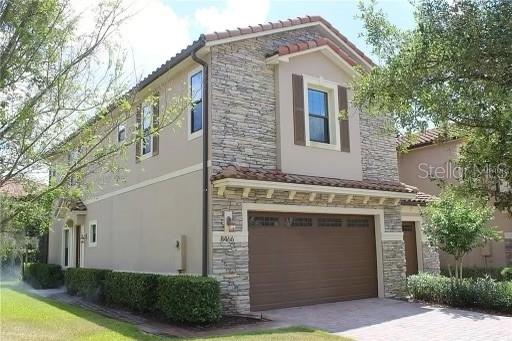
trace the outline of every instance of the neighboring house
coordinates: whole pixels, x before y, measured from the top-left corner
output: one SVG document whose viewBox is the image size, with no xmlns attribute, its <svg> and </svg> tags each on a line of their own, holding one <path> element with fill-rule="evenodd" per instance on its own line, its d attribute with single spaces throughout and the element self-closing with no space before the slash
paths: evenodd
<svg viewBox="0 0 512 341">
<path fill-rule="evenodd" d="M 159 92 L 159 109 L 142 108 L 145 124 L 151 125 L 151 117 L 167 106 L 170 88 L 178 92 L 179 85 L 186 83 L 197 104 L 186 116 L 182 128 L 166 129 L 129 150 L 127 181 L 117 186 L 104 186 L 56 221 L 50 239 L 50 261 L 68 267 L 78 266 L 140 272 L 202 274 L 219 279 L 225 312 L 240 313 L 283 307 L 371 297 L 387 297 L 404 294 L 405 275 L 420 270 L 436 272 L 439 267 L 438 254 L 423 244 L 419 208 L 400 204 L 416 198 L 416 189 L 400 183 L 394 137 L 386 132 L 385 119 L 372 117 L 358 111 L 349 103 L 353 93 L 349 87 L 358 65 L 367 70 L 374 65 L 367 57 L 321 17 L 305 17 L 204 35 L 147 77 L 136 88 L 140 98 Z M 348 117 L 342 119 L 337 113 L 348 110 Z M 405 246 L 402 221 L 405 225 Z"/>
<path fill-rule="evenodd" d="M 419 135 L 417 141 L 410 145 L 407 151 L 399 154 L 398 159 L 399 164 L 400 180 L 416 187 L 421 191 L 434 195 L 440 194 L 441 190 L 440 183 L 445 182 L 452 183 L 457 181 L 461 174 L 454 161 L 458 158 L 459 149 L 464 140 L 457 138 L 443 137 L 439 129 L 431 129 Z M 471 267 L 500 267 L 512 264 L 512 217 L 507 213 L 496 210 L 491 224 L 497 226 L 503 233 L 504 239 L 498 242 L 490 242 L 485 246 L 474 250 L 464 258 L 464 265 Z M 442 268 L 455 263 L 452 257 L 440 251 L 440 260 Z"/>
</svg>

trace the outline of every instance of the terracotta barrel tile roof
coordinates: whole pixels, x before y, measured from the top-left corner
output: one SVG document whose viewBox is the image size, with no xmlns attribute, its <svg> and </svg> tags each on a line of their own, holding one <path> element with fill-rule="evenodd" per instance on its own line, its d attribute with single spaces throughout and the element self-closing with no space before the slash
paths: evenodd
<svg viewBox="0 0 512 341">
<path fill-rule="evenodd" d="M 204 36 L 205 42 L 213 41 L 237 36 L 265 31 L 304 24 L 314 22 L 322 23 L 351 48 L 370 65 L 374 65 L 373 61 L 367 56 L 326 20 L 319 16 L 305 16 L 291 19 L 282 20 L 275 22 L 271 22 L 255 26 L 251 26 L 240 28 L 233 30 L 228 30 L 206 34 Z"/>
<path fill-rule="evenodd" d="M 417 188 L 399 182 L 377 181 L 370 181 L 366 180 L 362 181 L 341 179 L 303 175 L 291 174 L 285 173 L 278 170 L 270 170 L 252 169 L 244 167 L 230 165 L 224 168 L 219 172 L 211 177 L 212 181 L 229 178 L 251 180 L 290 183 L 296 184 L 324 186 L 362 189 L 384 191 L 408 193 L 417 193 Z"/>
<path fill-rule="evenodd" d="M 412 149 L 420 147 L 434 144 L 438 142 L 456 140 L 458 137 L 454 135 L 452 136 L 447 136 L 443 129 L 436 128 L 432 128 L 420 133 L 416 136 L 411 139 L 406 136 L 399 136 L 397 139 L 397 145 L 407 143 L 411 143 L 407 148 Z"/>
<path fill-rule="evenodd" d="M 274 55 L 277 54 L 281 56 L 295 53 L 323 46 L 328 46 L 351 66 L 355 66 L 357 63 L 346 53 L 342 50 L 333 42 L 329 38 L 322 37 L 315 40 L 305 41 L 306 42 L 293 43 L 281 46 L 275 51 Z"/>
<path fill-rule="evenodd" d="M 435 199 L 436 197 L 432 195 L 422 192 L 417 192 L 415 199 L 403 200 L 401 202 L 402 205 L 413 206 L 421 205 L 422 206 L 426 205 L 429 202 Z"/>
</svg>

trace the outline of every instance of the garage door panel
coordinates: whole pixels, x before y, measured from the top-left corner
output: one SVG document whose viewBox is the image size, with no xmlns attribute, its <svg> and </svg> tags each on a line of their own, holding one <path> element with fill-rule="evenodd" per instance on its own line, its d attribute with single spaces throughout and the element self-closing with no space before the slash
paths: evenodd
<svg viewBox="0 0 512 341">
<path fill-rule="evenodd" d="M 249 213 L 249 259 L 251 310 L 258 310 L 372 297 L 377 296 L 377 284 L 374 223 L 369 217 L 359 216 L 317 215 L 276 213 Z M 264 226 L 253 224 L 256 220 L 263 221 L 272 221 L 272 226 Z M 311 226 L 288 226 L 305 222 Z M 320 226 L 327 223 L 338 226 Z"/>
</svg>

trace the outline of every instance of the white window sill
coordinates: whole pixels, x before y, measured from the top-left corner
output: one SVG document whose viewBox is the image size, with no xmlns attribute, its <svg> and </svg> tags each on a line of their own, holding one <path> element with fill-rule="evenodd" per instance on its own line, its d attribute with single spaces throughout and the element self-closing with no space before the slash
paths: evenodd
<svg viewBox="0 0 512 341">
<path fill-rule="evenodd" d="M 340 151 L 340 146 L 335 144 L 321 143 L 322 142 L 309 141 L 306 146 L 309 147 L 336 151 Z"/>
<path fill-rule="evenodd" d="M 188 136 L 188 141 L 190 141 L 200 137 L 203 135 L 203 129 L 201 129 L 193 133 L 189 133 Z"/>
<path fill-rule="evenodd" d="M 88 247 L 96 247 L 97 246 L 97 242 L 95 243 L 90 243 L 89 242 Z"/>
<path fill-rule="evenodd" d="M 153 155 L 152 151 L 151 153 L 150 151 L 149 153 L 142 155 L 139 157 L 139 161 L 141 161 L 151 158 Z"/>
</svg>

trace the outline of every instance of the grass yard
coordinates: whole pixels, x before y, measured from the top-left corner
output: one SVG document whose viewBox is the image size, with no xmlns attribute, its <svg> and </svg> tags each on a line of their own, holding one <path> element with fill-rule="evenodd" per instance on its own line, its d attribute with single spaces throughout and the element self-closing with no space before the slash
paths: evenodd
<svg viewBox="0 0 512 341">
<path fill-rule="evenodd" d="M 2 286 L 0 290 L 0 340 L 9 340 L 168 340 L 168 338 L 159 337 L 143 333 L 134 326 L 105 317 L 78 307 L 59 303 L 52 300 L 36 297 Z M 327 334 L 323 332 L 300 327 L 221 337 L 213 337 L 208 340 L 228 341 L 239 340 L 243 341 L 250 340 L 320 340 L 347 341 L 348 339 Z"/>
</svg>

